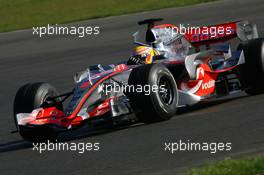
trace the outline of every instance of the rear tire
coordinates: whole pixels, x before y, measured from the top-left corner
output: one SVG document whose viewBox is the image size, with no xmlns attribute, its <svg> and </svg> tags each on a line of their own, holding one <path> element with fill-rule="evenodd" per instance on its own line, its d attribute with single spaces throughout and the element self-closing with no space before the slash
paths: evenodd
<svg viewBox="0 0 264 175">
<path fill-rule="evenodd" d="M 250 95 L 255 95 L 259 94 L 264 93 L 264 39 L 262 38 L 258 38 L 248 41 L 247 43 L 241 44 L 239 45 L 238 50 L 243 50 L 244 52 L 245 60 L 245 64 L 241 65 L 240 69 L 239 70 L 241 83 L 244 88 L 246 93 Z"/>
<path fill-rule="evenodd" d="M 14 114 L 14 118 L 16 126 L 21 136 L 26 140 L 33 142 L 38 142 L 55 139 L 57 135 L 57 133 L 46 127 L 41 126 L 37 128 L 33 128 L 25 126 L 20 126 L 18 125 L 16 115 L 19 113 L 31 113 L 34 109 L 38 108 L 42 107 L 41 106 L 46 100 L 49 97 L 57 96 L 58 94 L 56 89 L 49 84 L 47 83 L 33 83 L 31 84 L 27 84 L 23 86 L 17 91 L 14 102 L 13 106 Z"/>
<path fill-rule="evenodd" d="M 172 75 L 168 69 L 164 65 L 158 64 L 152 64 L 150 65 L 146 65 L 138 67 L 133 69 L 130 75 L 128 83 L 130 87 L 131 85 L 135 87 L 139 86 L 144 87 L 148 84 L 151 89 L 155 86 L 160 88 L 161 84 L 163 89 L 150 90 L 146 95 L 145 91 L 139 92 L 130 92 L 126 95 L 130 98 L 130 103 L 135 113 L 139 120 L 145 123 L 150 123 L 167 120 L 169 119 L 176 113 L 178 101 L 178 92 L 176 83 Z"/>
</svg>

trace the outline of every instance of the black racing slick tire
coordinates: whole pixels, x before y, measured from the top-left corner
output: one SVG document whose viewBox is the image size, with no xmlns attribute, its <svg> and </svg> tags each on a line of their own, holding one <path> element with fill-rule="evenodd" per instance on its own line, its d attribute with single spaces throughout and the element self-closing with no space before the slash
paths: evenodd
<svg viewBox="0 0 264 175">
<path fill-rule="evenodd" d="M 21 87 L 17 92 L 15 97 L 13 106 L 14 120 L 17 128 L 21 136 L 26 140 L 32 142 L 40 142 L 48 140 L 53 140 L 57 137 L 57 133 L 46 127 L 41 126 L 37 127 L 19 126 L 17 120 L 16 115 L 20 113 L 31 113 L 34 109 L 39 108 L 40 108 L 42 104 L 46 101 L 47 98 L 56 96 L 58 95 L 57 91 L 54 87 L 47 83 L 45 83 L 39 82 L 41 83 L 37 83 L 27 84 Z"/>
<path fill-rule="evenodd" d="M 162 121 L 170 119 L 176 112 L 177 108 L 178 100 L 178 92 L 176 83 L 173 76 L 169 70 L 165 66 L 161 64 L 151 64 L 149 65 L 144 65 L 133 69 L 130 75 L 128 82 L 129 87 L 134 86 L 132 87 L 137 87 L 141 86 L 143 90 L 140 92 L 132 92 L 127 89 L 127 95 L 130 101 L 131 106 L 139 120 L 145 123 L 150 123 Z M 150 89 L 147 93 L 145 89 Z"/>
<path fill-rule="evenodd" d="M 264 93 L 264 38 L 258 38 L 256 39 L 250 40 L 247 42 L 239 45 L 238 50 L 243 50 L 245 58 L 245 64 L 241 65 L 240 69 L 239 70 L 240 75 L 240 79 L 242 86 L 245 90 L 246 93 L 250 95 L 255 95 L 259 94 Z"/>
</svg>

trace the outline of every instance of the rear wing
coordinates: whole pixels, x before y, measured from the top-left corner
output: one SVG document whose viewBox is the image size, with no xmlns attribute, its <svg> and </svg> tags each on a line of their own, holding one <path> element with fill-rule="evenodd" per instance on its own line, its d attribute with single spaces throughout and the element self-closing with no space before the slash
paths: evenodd
<svg viewBox="0 0 264 175">
<path fill-rule="evenodd" d="M 185 34 L 185 37 L 193 46 L 198 47 L 202 45 L 208 45 L 220 42 L 224 42 L 237 37 L 238 38 L 242 41 L 246 41 L 251 39 L 258 38 L 258 34 L 256 24 L 252 24 L 247 21 L 235 21 L 237 22 L 232 22 L 228 23 L 213 25 L 214 26 L 198 27 L 194 27 L 189 30 L 190 31 Z"/>
</svg>

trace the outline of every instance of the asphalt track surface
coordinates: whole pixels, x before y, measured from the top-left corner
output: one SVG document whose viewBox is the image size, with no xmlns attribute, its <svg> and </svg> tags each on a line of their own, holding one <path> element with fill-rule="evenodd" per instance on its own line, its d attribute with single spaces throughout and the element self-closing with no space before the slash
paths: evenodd
<svg viewBox="0 0 264 175">
<path fill-rule="evenodd" d="M 169 121 L 148 125 L 139 125 L 95 134 L 91 134 L 85 129 L 60 136 L 67 138 L 69 142 L 100 142 L 100 151 L 81 154 L 74 152 L 47 152 L 40 154 L 32 149 L 30 144 L 22 140 L 18 134 L 9 134 L 14 128 L 12 116 L 12 105 L 16 90 L 23 84 L 29 82 L 42 81 L 49 82 L 55 86 L 62 92 L 72 89 L 74 73 L 84 69 L 90 64 L 102 63 L 106 64 L 120 61 L 128 58 L 132 45 L 132 39 L 131 34 L 140 27 L 135 24 L 139 20 L 152 17 L 165 17 L 165 22 L 198 25 L 210 24 L 243 19 L 247 19 L 258 24 L 259 33 L 264 36 L 264 0 L 225 0 L 206 4 L 197 5 L 190 7 L 174 8 L 130 15 L 85 21 L 70 25 L 95 26 L 101 27 L 101 35 L 84 38 L 56 36 L 40 38 L 31 35 L 32 30 L 25 30 L 0 34 L 0 78 L 1 82 L 0 91 L 0 109 L 1 113 L 0 132 L 0 174 L 77 174 L 160 174 L 176 174 L 193 166 L 197 166 L 228 157 L 239 156 L 247 154 L 261 154 L 264 149 L 264 94 L 252 97 L 240 95 L 233 99 L 222 100 L 206 105 L 202 105 L 186 109 Z M 206 152 L 177 152 L 173 155 L 164 151 L 164 142 L 176 142 L 180 140 L 199 142 L 232 142 L 232 150 L 228 152 L 220 152 L 213 154 Z"/>
</svg>

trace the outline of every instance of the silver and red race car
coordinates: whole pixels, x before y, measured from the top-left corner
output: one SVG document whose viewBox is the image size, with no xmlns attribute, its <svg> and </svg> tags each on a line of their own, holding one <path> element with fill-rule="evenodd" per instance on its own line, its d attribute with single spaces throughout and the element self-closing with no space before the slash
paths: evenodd
<svg viewBox="0 0 264 175">
<path fill-rule="evenodd" d="M 170 24 L 155 24 L 162 19 L 149 19 L 139 22 L 139 24 L 147 24 L 146 39 L 145 43 L 138 41 L 138 33 L 134 33 L 135 41 L 135 47 L 129 60 L 122 63 L 103 66 L 101 64 L 90 66 L 84 71 L 76 74 L 74 78 L 75 82 L 74 89 L 66 94 L 58 94 L 57 90 L 48 83 L 32 83 L 22 86 L 16 94 L 14 102 L 14 118 L 18 131 L 23 138 L 30 141 L 38 141 L 55 138 L 61 132 L 80 127 L 87 123 L 100 120 L 120 121 L 133 112 L 136 121 L 147 123 L 151 123 L 170 119 L 176 112 L 178 108 L 187 106 L 211 99 L 229 95 L 237 92 L 244 91 L 252 96 L 264 92 L 264 39 L 258 37 L 256 26 L 246 21 L 239 21 L 192 29 L 197 30 L 184 34 L 180 34 L 177 26 Z"/>
</svg>

